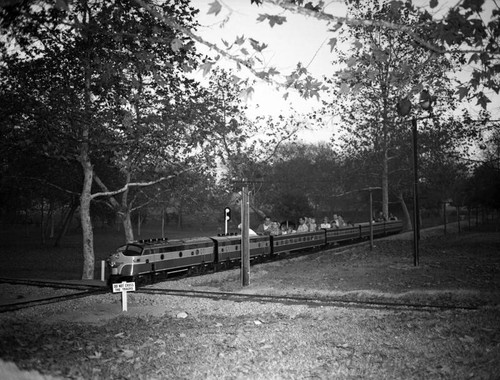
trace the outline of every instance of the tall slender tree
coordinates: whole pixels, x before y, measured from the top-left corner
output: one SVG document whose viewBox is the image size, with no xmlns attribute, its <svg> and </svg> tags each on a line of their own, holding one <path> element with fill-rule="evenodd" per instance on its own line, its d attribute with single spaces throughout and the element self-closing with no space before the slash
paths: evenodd
<svg viewBox="0 0 500 380">
<path fill-rule="evenodd" d="M 198 57 L 189 38 L 169 27 L 133 2 L 116 0 L 98 1 L 80 0 L 69 3 L 60 2 L 30 1 L 1 8 L 0 27 L 5 37 L 0 41 L 2 97 L 17 102 L 18 107 L 11 109 L 6 128 L 30 132 L 38 128 L 48 155 L 63 157 L 68 160 L 76 160 L 81 167 L 83 180 L 80 195 L 80 215 L 83 232 L 84 279 L 93 278 L 94 265 L 93 232 L 90 211 L 91 202 L 98 197 L 115 195 L 127 191 L 133 183 L 134 176 L 146 160 L 154 161 L 159 169 L 154 179 L 149 177 L 149 184 L 162 179 L 161 173 L 166 157 L 176 157 L 177 153 L 184 152 L 183 159 L 190 155 L 190 150 L 197 147 L 199 140 L 192 139 L 189 129 L 198 128 L 184 115 L 180 115 L 179 108 L 194 91 L 196 84 L 183 74 L 196 66 Z M 96 192 L 93 188 L 95 176 L 95 163 L 99 160 L 109 160 L 123 172 L 123 185 L 118 189 Z M 189 7 L 188 1 L 167 1 L 151 4 L 158 12 L 162 12 L 188 28 L 194 28 L 195 10 Z"/>
<path fill-rule="evenodd" d="M 365 172 L 370 182 L 377 177 L 382 189 L 382 213 L 388 217 L 391 172 L 398 172 L 398 178 L 407 160 L 402 160 L 408 146 L 407 142 L 411 141 L 409 121 L 401 119 L 396 112 L 396 106 L 401 99 L 410 98 L 414 103 L 418 103 L 418 94 L 431 88 L 434 104 L 432 116 L 414 106 L 413 116 L 417 118 L 435 116 L 445 109 L 455 108 L 450 93 L 450 80 L 446 74 L 452 67 L 452 63 L 442 57 L 419 46 L 404 32 L 391 31 L 378 25 L 384 22 L 410 26 L 418 29 L 419 14 L 412 12 L 411 6 L 394 7 L 391 2 L 371 2 L 351 1 L 350 10 L 354 17 L 370 20 L 379 23 L 368 27 L 355 26 L 348 28 L 344 42 L 351 44 L 352 48 L 344 52 L 338 46 L 339 60 L 334 63 L 345 65 L 340 77 L 332 80 L 331 92 L 333 96 L 331 102 L 326 102 L 325 112 L 333 112 L 340 118 L 341 138 L 346 153 L 371 158 L 365 164 Z"/>
</svg>

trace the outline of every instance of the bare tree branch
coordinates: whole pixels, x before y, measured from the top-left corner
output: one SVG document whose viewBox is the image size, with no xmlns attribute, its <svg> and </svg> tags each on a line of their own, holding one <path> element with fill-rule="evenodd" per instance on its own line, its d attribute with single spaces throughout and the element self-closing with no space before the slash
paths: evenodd
<svg viewBox="0 0 500 380">
<path fill-rule="evenodd" d="M 80 193 L 69 190 L 57 185 L 50 182 L 44 179 L 28 176 L 20 176 L 22 177 L 16 176 L 9 176 L 5 178 L 25 179 L 35 181 L 41 183 L 45 185 L 61 191 L 68 194 L 73 195 L 80 196 Z"/>
<path fill-rule="evenodd" d="M 132 187 L 147 187 L 161 182 L 167 180 L 174 178 L 186 172 L 194 170 L 192 167 L 188 169 L 184 170 L 168 176 L 164 176 L 157 179 L 151 181 L 141 182 L 134 182 L 125 184 L 122 188 L 112 191 L 105 191 L 92 194 L 92 199 L 105 196 L 110 197 L 121 193 L 127 190 Z M 94 177 L 101 188 L 107 189 L 106 187 L 96 174 Z"/>
</svg>

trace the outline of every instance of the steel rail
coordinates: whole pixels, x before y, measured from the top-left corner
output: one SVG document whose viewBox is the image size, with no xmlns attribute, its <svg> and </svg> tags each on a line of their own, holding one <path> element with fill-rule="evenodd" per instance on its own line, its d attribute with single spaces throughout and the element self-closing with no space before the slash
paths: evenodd
<svg viewBox="0 0 500 380">
<path fill-rule="evenodd" d="M 14 285 L 39 286 L 37 287 L 49 287 L 61 289 L 74 289 L 78 290 L 83 289 L 96 289 L 105 288 L 105 285 L 82 284 L 76 283 L 70 283 L 61 281 L 47 280 L 18 279 L 14 278 L 0 278 L 0 283 L 6 283 Z"/>
<path fill-rule="evenodd" d="M 331 298 L 326 298 L 322 297 L 318 298 L 294 296 L 254 294 L 223 292 L 186 290 L 158 288 L 140 288 L 135 293 L 152 294 L 160 294 L 183 297 L 206 298 L 217 300 L 228 300 L 238 302 L 254 302 L 279 303 L 291 305 L 303 305 L 313 307 L 325 307 L 323 306 L 334 307 L 372 309 L 393 309 L 400 310 L 407 309 L 419 311 L 467 310 L 477 310 L 479 306 L 450 305 L 434 304 L 404 303 L 377 301 Z"/>
<path fill-rule="evenodd" d="M 106 291 L 103 289 L 93 289 L 95 290 L 90 290 L 74 293 L 57 296 L 27 300 L 0 305 L 0 313 L 10 312 L 31 307 L 39 306 L 71 300 L 76 299 L 87 297 L 93 295 L 104 293 Z"/>
</svg>

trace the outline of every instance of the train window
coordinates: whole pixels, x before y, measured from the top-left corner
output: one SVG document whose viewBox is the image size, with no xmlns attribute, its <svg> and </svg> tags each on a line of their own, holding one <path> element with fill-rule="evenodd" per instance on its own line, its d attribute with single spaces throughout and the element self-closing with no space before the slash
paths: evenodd
<svg viewBox="0 0 500 380">
<path fill-rule="evenodd" d="M 195 252 L 193 251 L 191 251 L 191 256 L 194 256 L 195 254 Z"/>
<path fill-rule="evenodd" d="M 183 255 L 182 251 L 180 252 L 179 253 L 179 257 L 182 257 Z"/>
<path fill-rule="evenodd" d="M 237 244 L 235 247 L 236 252 L 238 249 L 239 251 L 239 247 Z"/>
<path fill-rule="evenodd" d="M 130 244 L 129 243 L 123 251 L 122 250 L 123 255 L 128 256 L 137 256 L 142 254 L 143 249 L 141 246 Z"/>
<path fill-rule="evenodd" d="M 162 259 L 160 260 L 164 260 L 164 254 L 161 254 L 160 258 Z"/>
<path fill-rule="evenodd" d="M 220 251 L 222 254 L 224 252 L 224 248 L 221 248 Z"/>
<path fill-rule="evenodd" d="M 200 253 L 198 249 L 196 251 L 196 255 L 199 255 Z"/>
</svg>

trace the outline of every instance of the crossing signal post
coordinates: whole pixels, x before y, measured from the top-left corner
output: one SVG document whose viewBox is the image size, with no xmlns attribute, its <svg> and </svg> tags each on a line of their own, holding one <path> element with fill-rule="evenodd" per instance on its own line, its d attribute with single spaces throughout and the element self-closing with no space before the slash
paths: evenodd
<svg viewBox="0 0 500 380">
<path fill-rule="evenodd" d="M 224 210 L 224 220 L 225 232 L 226 236 L 228 232 L 228 221 L 231 220 L 231 209 L 228 207 L 227 206 Z"/>
</svg>

